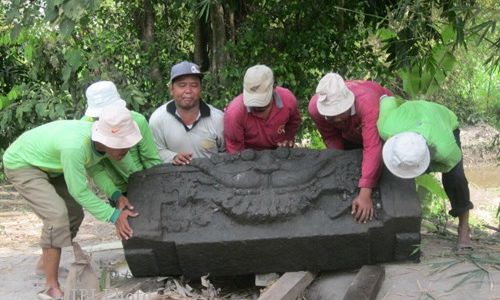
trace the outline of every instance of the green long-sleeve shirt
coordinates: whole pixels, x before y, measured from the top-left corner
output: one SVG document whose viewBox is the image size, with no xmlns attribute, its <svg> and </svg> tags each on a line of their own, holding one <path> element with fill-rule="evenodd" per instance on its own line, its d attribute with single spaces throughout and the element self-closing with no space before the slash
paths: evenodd
<svg viewBox="0 0 500 300">
<path fill-rule="evenodd" d="M 399 133 L 407 131 L 415 132 L 423 136 L 427 142 L 431 156 L 430 171 L 447 172 L 457 165 L 461 159 L 462 155 L 461 151 L 455 140 L 453 132 L 459 125 L 456 115 L 449 109 L 439 104 L 422 100 L 405 101 L 394 97 L 385 97 L 381 100 L 379 117 L 377 125 L 380 136 L 384 141 Z"/>
<path fill-rule="evenodd" d="M 128 178 L 132 173 L 143 170 L 162 163 L 146 118 L 141 114 L 131 110 L 132 119 L 136 122 L 143 137 L 137 145 L 131 148 L 125 157 L 121 161 L 116 161 L 106 158 L 102 160 L 92 168 L 92 176 L 97 187 L 102 191 L 115 202 L 123 192 L 127 191 Z M 83 117 L 82 120 L 93 122 L 95 119 L 88 117 Z"/>
<path fill-rule="evenodd" d="M 35 128 L 24 133 L 7 149 L 3 156 L 4 166 L 9 169 L 17 169 L 25 167 L 37 167 L 52 176 L 63 174 L 70 194 L 77 202 L 97 219 L 114 223 L 119 215 L 119 211 L 115 209 L 103 201 L 89 189 L 87 182 L 87 170 L 97 163 L 106 156 L 96 150 L 91 139 L 91 123 L 74 120 L 62 120 L 52 122 Z"/>
</svg>

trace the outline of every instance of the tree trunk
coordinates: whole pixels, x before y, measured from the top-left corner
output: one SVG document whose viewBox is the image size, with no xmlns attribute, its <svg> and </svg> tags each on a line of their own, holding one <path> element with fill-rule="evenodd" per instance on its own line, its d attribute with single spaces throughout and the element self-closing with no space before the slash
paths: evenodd
<svg viewBox="0 0 500 300">
<path fill-rule="evenodd" d="M 154 45 L 155 39 L 154 26 L 155 28 L 155 13 L 152 1 L 150 0 L 142 0 L 142 6 L 138 7 L 134 16 L 136 25 L 139 32 L 139 36 L 143 44 L 143 49 L 153 57 L 157 58 L 157 52 Z M 149 76 L 152 81 L 160 81 L 163 77 L 160 69 L 158 59 L 153 59 L 150 64 Z"/>
<path fill-rule="evenodd" d="M 208 54 L 208 45 L 209 27 L 205 20 L 205 16 L 199 17 L 196 13 L 193 20 L 194 26 L 194 42 L 195 46 L 194 51 L 194 60 L 200 67 L 202 71 L 207 71 L 210 66 L 210 60 Z"/>
<path fill-rule="evenodd" d="M 153 6 L 150 0 L 143 0 L 143 9 L 144 9 L 142 26 L 141 39 L 141 40 L 147 44 L 153 43 L 154 39 L 154 31 L 155 15 Z"/>
<path fill-rule="evenodd" d="M 235 12 L 227 8 L 227 5 L 226 8 L 226 16 L 227 18 L 226 23 L 228 26 L 229 35 L 229 39 L 232 41 L 235 41 L 236 39 L 236 31 L 235 16 Z"/>
<path fill-rule="evenodd" d="M 210 16 L 212 31 L 211 63 L 211 70 L 217 79 L 218 83 L 224 84 L 224 79 L 220 75 L 220 71 L 224 68 L 226 61 L 226 55 L 224 49 L 226 41 L 226 33 L 224 19 L 224 11 L 223 6 L 219 3 L 213 3 L 211 7 Z"/>
</svg>

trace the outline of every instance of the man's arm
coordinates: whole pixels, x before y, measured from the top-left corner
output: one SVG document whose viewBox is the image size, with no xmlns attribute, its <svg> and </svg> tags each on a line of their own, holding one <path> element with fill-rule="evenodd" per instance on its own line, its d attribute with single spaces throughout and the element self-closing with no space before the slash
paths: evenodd
<svg viewBox="0 0 500 300">
<path fill-rule="evenodd" d="M 138 125 L 142 136 L 143 137 L 137 146 L 139 151 L 139 157 L 144 169 L 146 169 L 162 163 L 152 132 L 144 116 L 138 113 L 134 113 L 134 119 Z"/>
<path fill-rule="evenodd" d="M 139 213 L 125 209 L 116 209 L 107 204 L 100 199 L 88 188 L 85 168 L 84 163 L 86 160 L 85 156 L 80 149 L 71 149 L 61 151 L 61 161 L 63 168 L 64 178 L 70 194 L 77 202 L 97 219 L 103 221 L 108 221 L 114 224 L 116 228 L 116 234 L 121 239 L 128 239 L 132 237 L 133 231 L 128 222 L 128 217 L 135 217 Z"/>
<path fill-rule="evenodd" d="M 108 158 L 104 158 L 98 163 L 87 170 L 90 176 L 93 180 L 97 187 L 115 204 L 119 198 L 122 194 L 122 191 L 118 188 L 110 177 L 106 169 L 112 166 L 108 161 L 107 163 Z"/>
<path fill-rule="evenodd" d="M 164 130 L 168 130 L 168 128 L 163 128 L 162 123 L 158 116 L 154 112 L 150 120 L 149 124 L 153 137 L 156 146 L 160 157 L 163 162 L 168 163 L 172 163 L 174 158 L 177 153 L 172 151 L 168 149 L 168 145 L 165 139 Z"/>
<path fill-rule="evenodd" d="M 120 212 L 107 204 L 94 194 L 89 188 L 87 183 L 86 170 L 84 164 L 86 160 L 85 154 L 79 149 L 69 149 L 61 151 L 61 161 L 65 180 L 70 194 L 77 202 L 97 219 L 103 221 L 116 222 Z"/>
<path fill-rule="evenodd" d="M 379 87 L 380 90 L 378 94 L 382 96 L 380 97 L 379 98 L 380 101 L 381 97 L 386 96 L 393 96 L 393 92 L 388 89 L 384 87 L 378 83 L 376 83 Z"/>
<path fill-rule="evenodd" d="M 286 140 L 294 142 L 295 140 L 296 134 L 300 125 L 302 121 L 300 113 L 297 102 L 295 96 L 292 95 L 293 105 L 289 108 L 290 110 L 290 117 L 286 125 L 285 130 Z"/>
<path fill-rule="evenodd" d="M 379 114 L 378 109 L 378 99 L 371 99 L 371 101 L 366 101 L 358 106 L 358 113 L 361 118 L 361 129 L 363 152 L 361 170 L 361 176 L 358 185 L 361 188 L 372 188 L 377 185 L 380 175 L 382 164 L 382 142 L 377 129 L 377 122 Z"/>
<path fill-rule="evenodd" d="M 242 117 L 239 111 L 234 102 L 233 105 L 229 105 L 224 114 L 224 141 L 227 153 L 234 153 L 239 152 L 245 149 L 244 144 L 244 130 L 242 122 L 243 115 Z"/>
<path fill-rule="evenodd" d="M 382 96 L 380 100 L 380 104 L 379 115 L 377 123 L 377 127 L 380 137 L 384 140 L 390 138 L 392 133 L 387 130 L 386 126 L 386 122 L 391 114 L 401 105 L 404 103 L 404 100 L 396 97 L 390 96 Z"/>
<path fill-rule="evenodd" d="M 318 130 L 327 148 L 332 149 L 343 149 L 344 147 L 340 134 L 339 130 L 335 129 L 329 122 L 325 120 L 323 116 L 318 113 L 316 106 L 317 96 L 314 96 L 311 100 L 309 104 L 309 113 L 312 119 L 315 123 Z"/>
<path fill-rule="evenodd" d="M 374 95 L 370 94 L 365 96 L 365 98 L 358 102 L 357 113 L 361 118 L 361 131 L 363 150 L 361 169 L 361 176 L 358 183 L 360 191 L 357 197 L 353 200 L 352 211 L 353 215 L 357 222 L 365 223 L 372 220 L 373 216 L 373 201 L 371 195 L 372 190 L 378 183 L 380 176 L 382 164 L 382 142 L 379 135 L 377 127 L 377 122 L 379 114 L 379 100 L 378 95 Z"/>
<path fill-rule="evenodd" d="M 217 111 L 217 113 L 214 117 L 214 125 L 216 132 L 216 143 L 218 151 L 219 152 L 225 152 L 226 150 L 225 142 L 224 137 L 224 115 L 221 111 Z"/>
<path fill-rule="evenodd" d="M 287 122 L 285 128 L 285 132 L 286 140 L 294 142 L 295 141 L 295 137 L 302 121 L 302 119 L 300 115 L 299 106 L 295 97 L 290 91 L 289 94 L 282 97 L 283 101 L 286 96 L 286 100 L 289 104 L 290 117 Z"/>
</svg>

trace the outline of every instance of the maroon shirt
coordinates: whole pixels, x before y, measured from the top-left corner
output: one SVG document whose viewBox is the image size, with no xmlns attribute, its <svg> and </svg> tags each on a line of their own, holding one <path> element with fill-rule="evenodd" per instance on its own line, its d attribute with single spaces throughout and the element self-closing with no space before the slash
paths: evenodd
<svg viewBox="0 0 500 300">
<path fill-rule="evenodd" d="M 381 155 L 382 143 L 376 125 L 379 114 L 379 100 L 382 95 L 393 95 L 390 91 L 377 83 L 372 81 L 346 81 L 346 85 L 353 93 L 355 97 L 354 106 L 354 113 L 347 121 L 345 127 L 340 128 L 336 128 L 332 120 L 327 120 L 318 112 L 317 105 L 317 93 L 310 99 L 308 110 L 320 133 L 327 148 L 340 149 L 344 149 L 347 144 L 353 145 L 358 145 L 363 148 L 363 155 L 361 175 L 358 185 L 359 187 L 372 188 L 376 186 L 379 180 L 382 163 L 382 153 Z"/>
<path fill-rule="evenodd" d="M 290 141 L 294 141 L 296 133 L 301 122 L 301 118 L 296 99 L 292 92 L 286 88 L 276 87 L 273 94 L 272 108 L 267 120 L 256 116 L 244 105 L 242 93 L 231 101 L 225 110 L 224 115 L 224 139 L 227 152 L 233 153 L 248 149 L 260 150 L 277 148 L 278 142 Z"/>
</svg>

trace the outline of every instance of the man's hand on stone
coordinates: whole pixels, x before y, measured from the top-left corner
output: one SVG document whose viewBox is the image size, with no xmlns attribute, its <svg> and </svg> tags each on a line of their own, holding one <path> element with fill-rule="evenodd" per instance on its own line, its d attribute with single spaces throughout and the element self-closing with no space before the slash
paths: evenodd
<svg viewBox="0 0 500 300">
<path fill-rule="evenodd" d="M 277 145 L 279 147 L 284 147 L 293 148 L 294 144 L 294 141 L 290 140 L 288 141 L 278 142 Z"/>
<path fill-rule="evenodd" d="M 134 210 L 134 208 L 131 204 L 126 196 L 123 195 L 118 199 L 116 207 L 117 208 L 120 210 L 122 210 L 126 208 L 130 210 Z"/>
<path fill-rule="evenodd" d="M 127 240 L 132 237 L 133 233 L 133 231 L 129 224 L 128 219 L 127 219 L 130 215 L 130 217 L 134 217 L 138 216 L 138 213 L 127 209 L 122 210 L 119 217 L 115 223 L 116 231 L 118 238 Z"/>
<path fill-rule="evenodd" d="M 180 152 L 174 156 L 172 163 L 174 165 L 185 165 L 190 163 L 192 159 L 192 153 Z"/>
<path fill-rule="evenodd" d="M 352 209 L 351 213 L 357 222 L 361 223 L 365 223 L 372 220 L 374 211 L 373 207 L 373 203 L 371 198 L 371 194 L 372 188 L 361 188 L 359 193 L 357 197 L 353 200 L 352 205 Z"/>
</svg>

